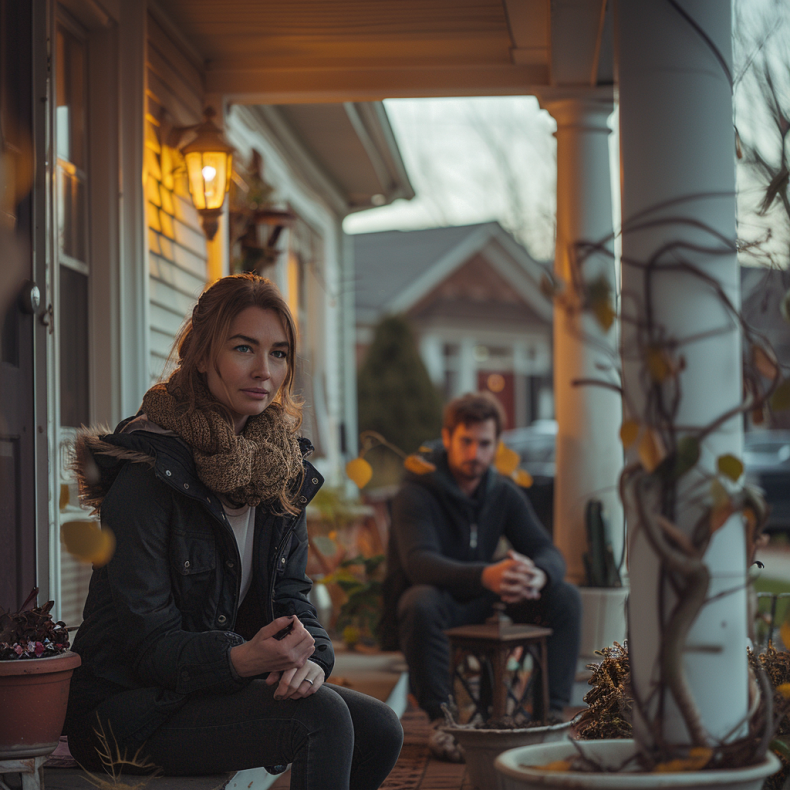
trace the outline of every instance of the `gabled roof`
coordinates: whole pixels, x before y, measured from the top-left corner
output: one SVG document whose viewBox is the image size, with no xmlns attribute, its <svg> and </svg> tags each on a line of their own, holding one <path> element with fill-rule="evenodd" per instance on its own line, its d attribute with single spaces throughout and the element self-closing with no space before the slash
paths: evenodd
<svg viewBox="0 0 790 790">
<path fill-rule="evenodd" d="M 407 231 L 389 231 L 353 235 L 355 270 L 355 299 L 358 323 L 373 323 L 385 314 L 406 312 L 440 283 L 476 254 L 482 254 L 512 286 L 537 314 L 547 321 L 551 321 L 551 306 L 540 293 L 539 285 L 541 275 L 548 263 L 536 261 L 497 221 L 487 223 Z"/>
</svg>

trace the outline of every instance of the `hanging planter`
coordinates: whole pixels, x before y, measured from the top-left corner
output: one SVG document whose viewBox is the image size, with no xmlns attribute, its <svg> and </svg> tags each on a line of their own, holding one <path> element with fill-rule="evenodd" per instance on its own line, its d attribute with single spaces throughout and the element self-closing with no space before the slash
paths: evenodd
<svg viewBox="0 0 790 790">
<path fill-rule="evenodd" d="M 676 790 L 694 790 L 705 788 L 711 790 L 760 790 L 765 779 L 779 769 L 781 761 L 770 751 L 760 763 L 748 767 L 717 770 L 663 772 L 646 773 L 628 769 L 630 764 L 636 769 L 636 761 L 631 759 L 638 753 L 634 740 L 600 740 L 577 745 L 570 741 L 554 744 L 530 746 L 509 750 L 496 758 L 495 769 L 498 774 L 500 790 L 640 790 L 662 790 L 667 787 Z M 606 771 L 589 772 L 556 770 L 581 753 Z"/>
</svg>

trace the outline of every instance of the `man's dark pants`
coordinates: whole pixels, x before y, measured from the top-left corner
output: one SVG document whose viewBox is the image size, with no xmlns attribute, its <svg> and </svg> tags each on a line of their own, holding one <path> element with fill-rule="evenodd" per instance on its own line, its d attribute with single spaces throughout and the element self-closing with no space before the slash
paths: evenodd
<svg viewBox="0 0 790 790">
<path fill-rule="evenodd" d="M 458 601 L 447 591 L 428 585 L 414 585 L 401 596 L 398 606 L 398 621 L 400 645 L 409 667 L 410 686 L 422 709 L 433 719 L 442 717 L 441 704 L 447 701 L 450 691 L 449 664 L 450 659 L 449 642 L 443 631 L 457 626 L 484 622 L 492 613 L 494 605 L 500 598 L 491 592 L 465 602 Z M 549 687 L 550 709 L 555 712 L 569 704 L 576 668 L 579 645 L 581 617 L 581 599 L 577 588 L 565 582 L 556 582 L 543 592 L 540 599 L 507 606 L 506 612 L 515 622 L 542 625 L 553 629 L 553 634 L 548 640 Z"/>
</svg>

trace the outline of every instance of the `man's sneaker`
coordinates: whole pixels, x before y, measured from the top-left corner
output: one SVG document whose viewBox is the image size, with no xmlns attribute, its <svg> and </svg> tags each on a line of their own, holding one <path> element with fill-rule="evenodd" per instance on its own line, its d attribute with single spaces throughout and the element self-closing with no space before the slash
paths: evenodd
<svg viewBox="0 0 790 790">
<path fill-rule="evenodd" d="M 451 734 L 441 729 L 445 723 L 442 719 L 438 719 L 431 723 L 434 728 L 429 737 L 428 742 L 428 747 L 431 754 L 434 758 L 443 761 L 455 763 L 461 763 L 465 761 L 464 750 Z"/>
</svg>

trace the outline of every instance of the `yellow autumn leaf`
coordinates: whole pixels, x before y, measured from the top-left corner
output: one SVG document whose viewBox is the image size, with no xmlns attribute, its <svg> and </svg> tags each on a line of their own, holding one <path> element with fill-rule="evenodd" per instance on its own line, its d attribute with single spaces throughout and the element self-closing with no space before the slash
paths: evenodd
<svg viewBox="0 0 790 790">
<path fill-rule="evenodd" d="M 524 766 L 536 770 L 551 772 L 566 772 L 571 770 L 571 761 L 566 759 L 567 760 L 557 760 L 542 765 L 528 766 Z"/>
<path fill-rule="evenodd" d="M 752 362 L 757 371 L 763 376 L 767 378 L 773 379 L 777 376 L 778 368 L 777 361 L 772 351 L 766 348 L 756 345 L 752 345 Z"/>
<path fill-rule="evenodd" d="M 652 473 L 666 455 L 666 450 L 659 434 L 654 429 L 648 428 L 643 433 L 638 448 L 638 455 L 642 465 L 648 473 Z"/>
<path fill-rule="evenodd" d="M 594 316 L 605 331 L 608 331 L 613 323 L 616 316 L 612 303 L 612 286 L 605 276 L 601 276 L 587 284 L 587 302 Z"/>
<path fill-rule="evenodd" d="M 730 496 L 726 489 L 720 480 L 714 478 L 711 482 L 710 489 L 710 493 L 714 508 L 723 506 L 730 503 Z"/>
<path fill-rule="evenodd" d="M 500 441 L 497 450 L 495 458 L 495 468 L 502 474 L 510 477 L 517 468 L 520 462 L 520 455 Z"/>
<path fill-rule="evenodd" d="M 345 469 L 347 475 L 350 480 L 356 484 L 359 489 L 363 488 L 371 479 L 373 471 L 369 463 L 364 458 L 358 457 L 348 462 Z"/>
<path fill-rule="evenodd" d="M 720 456 L 717 460 L 717 467 L 719 472 L 728 478 L 735 482 L 740 478 L 743 473 L 744 469 L 743 463 L 735 456 L 731 454 L 727 454 Z"/>
<path fill-rule="evenodd" d="M 790 683 L 782 683 L 775 688 L 785 699 L 790 699 Z"/>
<path fill-rule="evenodd" d="M 408 471 L 420 475 L 429 473 L 436 470 L 436 466 L 432 463 L 427 461 L 421 456 L 416 454 L 408 455 L 404 462 L 404 468 Z"/>
<path fill-rule="evenodd" d="M 625 420 L 621 426 L 619 434 L 622 444 L 626 450 L 631 448 L 637 441 L 639 434 L 639 424 L 637 421 L 629 419 L 630 420 Z"/>
<path fill-rule="evenodd" d="M 519 468 L 515 470 L 512 476 L 517 485 L 523 488 L 528 488 L 532 486 L 534 481 L 532 476 L 526 470 Z"/>
<path fill-rule="evenodd" d="M 776 412 L 790 409 L 790 379 L 786 379 L 781 382 L 773 393 L 770 400 L 770 404 L 772 411 Z"/>
<path fill-rule="evenodd" d="M 714 479 L 711 483 L 710 491 L 713 503 L 710 514 L 710 534 L 714 533 L 723 526 L 734 512 L 735 509 L 729 494 L 720 480 Z"/>
<path fill-rule="evenodd" d="M 614 309 L 608 300 L 606 301 L 601 300 L 593 303 L 592 308 L 593 313 L 599 323 L 605 331 L 609 330 L 613 323 L 616 315 Z"/>
<path fill-rule="evenodd" d="M 65 547 L 70 554 L 82 562 L 91 563 L 99 567 L 105 565 L 112 557 L 115 547 L 115 540 L 114 535 L 110 529 L 106 527 L 102 529 L 95 521 L 78 520 L 64 523 L 61 528 L 61 538 Z"/>
<path fill-rule="evenodd" d="M 780 628 L 780 636 L 783 643 L 786 649 L 790 644 L 790 622 L 785 621 Z"/>
<path fill-rule="evenodd" d="M 343 629 L 342 636 L 343 642 L 351 648 L 359 642 L 361 635 L 359 628 L 352 625 L 348 625 Z"/>
<path fill-rule="evenodd" d="M 654 382 L 661 383 L 672 374 L 673 369 L 669 355 L 663 348 L 657 347 L 651 347 L 647 349 L 646 360 L 649 373 Z"/>
<path fill-rule="evenodd" d="M 654 768 L 654 772 L 659 773 L 670 773 L 694 771 L 702 770 L 710 760 L 713 754 L 713 749 L 706 747 L 694 747 L 689 750 L 688 757 L 673 759 L 662 763 L 658 763 Z"/>
<path fill-rule="evenodd" d="M 711 512 L 710 521 L 710 530 L 711 534 L 715 533 L 719 529 L 724 526 L 730 517 L 734 512 L 734 507 L 730 504 L 715 507 Z"/>
<path fill-rule="evenodd" d="M 69 504 L 70 500 L 70 492 L 68 484 L 61 484 L 60 488 L 59 509 L 62 513 Z"/>
</svg>

